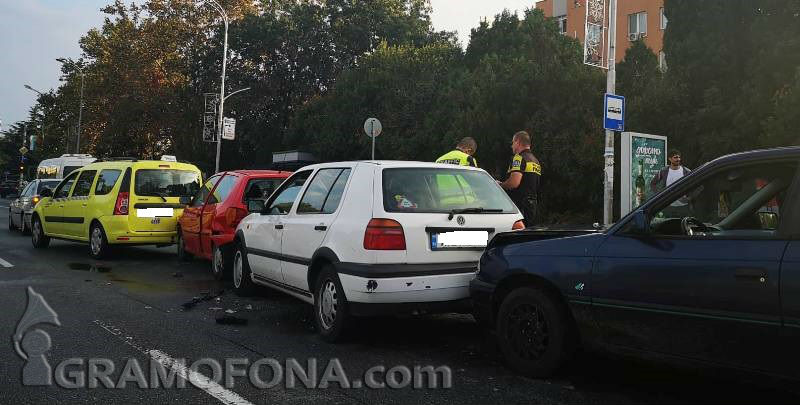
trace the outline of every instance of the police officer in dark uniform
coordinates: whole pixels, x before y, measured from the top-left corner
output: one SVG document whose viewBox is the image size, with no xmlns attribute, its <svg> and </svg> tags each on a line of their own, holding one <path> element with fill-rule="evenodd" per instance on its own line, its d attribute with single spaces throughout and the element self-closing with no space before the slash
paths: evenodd
<svg viewBox="0 0 800 405">
<path fill-rule="evenodd" d="M 436 163 L 452 164 L 466 166 L 478 167 L 477 162 L 473 156 L 477 149 L 477 142 L 471 137 L 465 137 L 457 144 L 456 149 L 443 155 L 436 160 Z"/>
<path fill-rule="evenodd" d="M 508 169 L 508 178 L 499 184 L 505 189 L 512 200 L 521 211 L 526 227 L 530 227 L 534 225 L 536 218 L 538 206 L 538 190 L 542 170 L 540 162 L 531 152 L 531 142 L 530 135 L 523 130 L 515 134 L 512 139 L 512 150 L 515 154 Z"/>
</svg>

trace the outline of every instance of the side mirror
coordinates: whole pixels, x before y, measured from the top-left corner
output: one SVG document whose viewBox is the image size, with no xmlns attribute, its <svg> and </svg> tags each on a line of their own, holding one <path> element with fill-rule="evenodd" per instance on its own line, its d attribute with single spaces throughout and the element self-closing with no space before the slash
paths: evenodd
<svg viewBox="0 0 800 405">
<path fill-rule="evenodd" d="M 53 192 L 50 188 L 44 187 L 46 188 L 43 188 L 39 195 L 40 195 L 41 198 L 46 198 L 51 197 L 53 196 Z"/>
<path fill-rule="evenodd" d="M 179 203 L 182 205 L 190 205 L 193 199 L 192 197 L 188 196 L 181 196 L 179 199 Z"/>
<path fill-rule="evenodd" d="M 779 221 L 779 217 L 778 213 L 772 212 L 759 212 L 758 215 L 761 223 L 762 229 L 769 230 L 773 230 L 777 229 Z"/>
</svg>

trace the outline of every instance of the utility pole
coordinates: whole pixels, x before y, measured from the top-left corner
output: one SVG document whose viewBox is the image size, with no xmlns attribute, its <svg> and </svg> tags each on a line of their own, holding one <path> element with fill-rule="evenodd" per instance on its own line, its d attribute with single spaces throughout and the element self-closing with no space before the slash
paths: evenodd
<svg viewBox="0 0 800 405">
<path fill-rule="evenodd" d="M 79 112 L 77 128 L 77 134 L 76 153 L 80 155 L 81 128 L 82 114 L 83 105 L 84 89 L 84 73 L 82 68 L 80 68 L 81 81 L 80 100 Z"/>
<path fill-rule="evenodd" d="M 79 72 L 81 79 L 81 83 L 79 105 L 79 113 L 77 126 L 76 147 L 76 154 L 80 153 L 81 126 L 82 116 L 83 103 L 84 91 L 84 72 L 82 62 L 77 63 L 71 59 L 63 58 L 57 58 L 56 60 L 75 69 Z"/>
<path fill-rule="evenodd" d="M 224 24 L 224 38 L 222 66 L 220 90 L 220 94 L 217 129 L 217 138 L 215 166 L 215 173 L 219 172 L 222 138 L 224 123 L 224 114 L 225 88 L 225 83 L 228 43 L 228 31 L 229 19 L 223 7 L 215 0 L 202 0 L 203 2 L 212 6 L 221 16 Z"/>
<path fill-rule="evenodd" d="M 614 131 L 606 129 L 605 134 L 605 139 L 604 160 L 605 164 L 604 183 L 604 209 L 603 214 L 605 227 L 608 228 L 613 222 L 614 177 L 614 167 L 615 163 L 614 148 Z M 616 80 L 615 73 L 615 60 L 617 13 L 616 0 L 609 0 L 609 24 L 608 45 L 609 47 L 608 56 L 607 88 L 606 92 L 610 94 L 615 94 L 615 84 Z"/>
</svg>

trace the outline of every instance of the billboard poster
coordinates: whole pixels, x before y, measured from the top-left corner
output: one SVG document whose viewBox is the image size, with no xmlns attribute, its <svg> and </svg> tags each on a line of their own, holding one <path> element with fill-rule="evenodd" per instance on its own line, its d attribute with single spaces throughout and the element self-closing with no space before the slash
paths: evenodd
<svg viewBox="0 0 800 405">
<path fill-rule="evenodd" d="M 649 184 L 656 174 L 667 165 L 667 137 L 629 132 L 623 132 L 622 137 L 621 151 L 622 159 L 621 170 L 622 176 L 621 183 L 621 216 L 625 215 L 647 201 L 653 194 Z"/>
</svg>

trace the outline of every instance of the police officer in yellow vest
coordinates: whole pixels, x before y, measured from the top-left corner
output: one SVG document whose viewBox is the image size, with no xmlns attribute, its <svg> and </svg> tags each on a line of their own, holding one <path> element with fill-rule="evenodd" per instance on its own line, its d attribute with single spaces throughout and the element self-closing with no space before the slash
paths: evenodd
<svg viewBox="0 0 800 405">
<path fill-rule="evenodd" d="M 530 227 L 534 225 L 536 218 L 538 206 L 538 192 L 540 179 L 542 171 L 541 164 L 531 151 L 531 142 L 530 135 L 523 130 L 515 134 L 512 139 L 512 150 L 515 154 L 508 169 L 508 178 L 499 185 L 505 189 L 512 200 L 521 211 L 526 226 Z"/>
<path fill-rule="evenodd" d="M 465 137 L 457 144 L 456 149 L 443 155 L 436 160 L 436 163 L 452 164 L 466 166 L 478 167 L 476 159 L 473 156 L 477 149 L 477 142 L 471 137 Z"/>
</svg>

